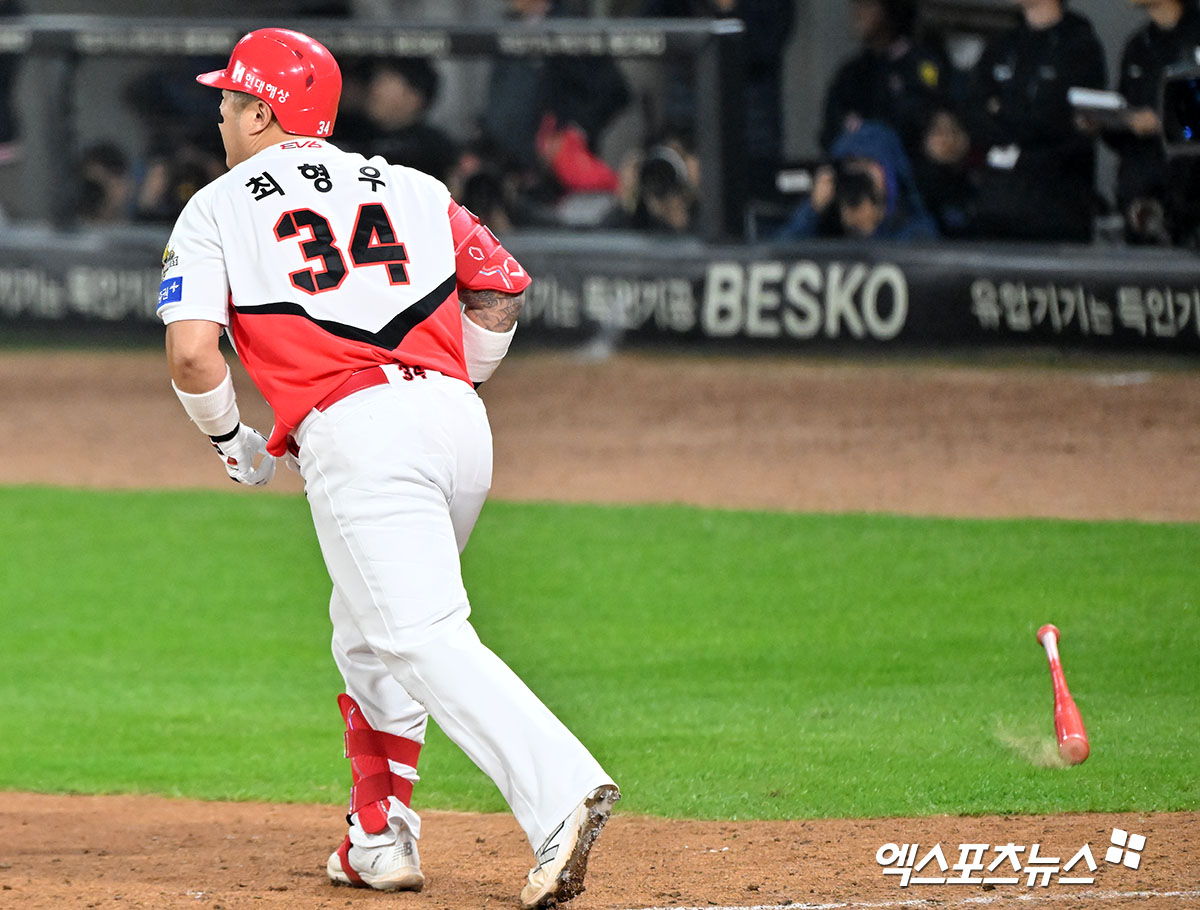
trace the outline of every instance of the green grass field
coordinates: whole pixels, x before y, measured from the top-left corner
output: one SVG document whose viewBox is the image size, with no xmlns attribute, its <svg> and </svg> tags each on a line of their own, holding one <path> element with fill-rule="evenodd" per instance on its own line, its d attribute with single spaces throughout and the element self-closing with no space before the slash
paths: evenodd
<svg viewBox="0 0 1200 910">
<path fill-rule="evenodd" d="M 883 516 L 821 516 L 657 507 L 604 507 L 498 503 L 487 505 L 464 563 L 481 635 L 594 750 L 625 790 L 624 811 L 672 816 L 745 819 L 1093 810 L 1171 810 L 1200 808 L 1200 524 L 929 520 Z M 328 652 L 327 583 L 303 498 L 239 492 L 119 493 L 0 487 L 0 789 L 81 792 L 146 792 L 200 797 L 342 803 L 349 788 L 335 697 L 341 686 Z M 443 736 L 431 730 L 415 807 L 501 810 L 496 790 Z M 1054 766 L 1051 682 L 1034 631 L 1046 621 L 1059 625 L 1068 680 L 1089 729 L 1093 757 L 1075 769 Z"/>
</svg>

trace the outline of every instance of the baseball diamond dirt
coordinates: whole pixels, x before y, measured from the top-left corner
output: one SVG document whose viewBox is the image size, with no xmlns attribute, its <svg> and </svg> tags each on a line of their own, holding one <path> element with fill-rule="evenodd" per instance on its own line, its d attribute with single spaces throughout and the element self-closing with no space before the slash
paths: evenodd
<svg viewBox="0 0 1200 910">
<path fill-rule="evenodd" d="M 494 498 L 658 502 L 813 511 L 875 511 L 929 515 L 1200 521 L 1200 367 L 1118 360 L 959 363 L 624 355 L 589 363 L 561 353 L 513 356 L 484 389 L 497 442 Z M 1194 812 L 765 822 L 667 821 L 616 813 L 589 868 L 590 889 L 570 905 L 578 910 L 639 910 L 652 907 L 799 908 L 1004 907 L 1200 907 L 1200 818 Z M 158 908 L 515 907 L 529 849 L 511 816 L 428 812 L 421 853 L 429 884 L 421 894 L 391 895 L 332 886 L 324 875 L 324 859 L 345 831 L 339 812 L 327 806 L 234 804 L 134 796 L 79 796 L 0 793 L 0 908 Z M 162 353 L 70 351 L 0 353 L 0 385 L 14 406 L 0 411 L 0 482 L 120 488 L 155 486 L 231 488 L 169 389 Z M 1098 866 L 1091 885 L 901 885 L 875 862 L 883 844 L 942 844 L 954 864 L 958 845 L 986 841 L 1074 849 L 1090 843 Z M 1136 869 L 1127 850 L 1114 864 L 1105 858 L 1115 828 L 1147 836 Z M 240 372 L 235 374 L 247 421 L 265 426 L 268 413 Z M 141 441 L 153 427 L 154 449 L 130 453 L 123 428 L 133 428 Z M 299 480 L 285 472 L 275 489 L 296 493 Z"/>
</svg>

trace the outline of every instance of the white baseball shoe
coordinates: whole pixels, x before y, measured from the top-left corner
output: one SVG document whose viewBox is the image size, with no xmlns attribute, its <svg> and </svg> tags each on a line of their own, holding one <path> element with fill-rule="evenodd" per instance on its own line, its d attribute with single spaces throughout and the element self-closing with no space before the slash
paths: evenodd
<svg viewBox="0 0 1200 910">
<path fill-rule="evenodd" d="M 535 853 L 536 865 L 528 874 L 528 880 L 520 895 L 521 905 L 528 910 L 571 900 L 585 889 L 584 881 L 589 853 L 620 795 L 616 785 L 604 785 L 592 791 L 552 833 Z"/>
<path fill-rule="evenodd" d="M 330 855 L 327 864 L 327 873 L 332 882 L 384 891 L 422 891 L 425 880 L 420 868 L 416 841 L 407 828 L 402 828 L 394 844 L 370 848 L 353 846 L 348 836 L 339 849 Z"/>
</svg>

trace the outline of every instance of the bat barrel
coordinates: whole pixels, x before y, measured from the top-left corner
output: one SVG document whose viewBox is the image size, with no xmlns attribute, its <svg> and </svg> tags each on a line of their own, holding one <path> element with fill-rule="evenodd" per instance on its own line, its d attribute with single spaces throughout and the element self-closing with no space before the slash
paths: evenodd
<svg viewBox="0 0 1200 910">
<path fill-rule="evenodd" d="M 1069 764 L 1073 765 L 1081 763 L 1086 760 L 1090 752 L 1089 742 L 1084 735 L 1072 734 L 1059 739 L 1058 750 L 1061 758 Z"/>
</svg>

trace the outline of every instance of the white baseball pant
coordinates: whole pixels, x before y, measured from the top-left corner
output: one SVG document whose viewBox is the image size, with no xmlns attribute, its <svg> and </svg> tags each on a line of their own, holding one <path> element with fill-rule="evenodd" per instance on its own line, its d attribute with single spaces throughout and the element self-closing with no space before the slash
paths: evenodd
<svg viewBox="0 0 1200 910">
<path fill-rule="evenodd" d="M 406 381 L 398 368 L 388 367 L 389 383 L 358 391 L 321 412 L 313 410 L 294 433 L 300 448 L 299 461 L 318 539 L 334 587 L 330 605 L 334 656 L 350 694 L 373 728 L 422 742 L 429 715 L 497 786 L 535 850 L 588 792 L 612 781 L 583 745 L 496 655 L 481 643 L 469 621 L 470 608 L 458 561 L 491 485 L 492 439 L 484 405 L 469 384 L 433 372 Z M 388 832 L 373 838 L 355 826 L 351 835 L 366 846 L 392 839 L 401 820 L 419 837 L 419 817 L 392 796 Z M 415 780 L 412 768 L 393 765 L 393 771 Z"/>
</svg>

